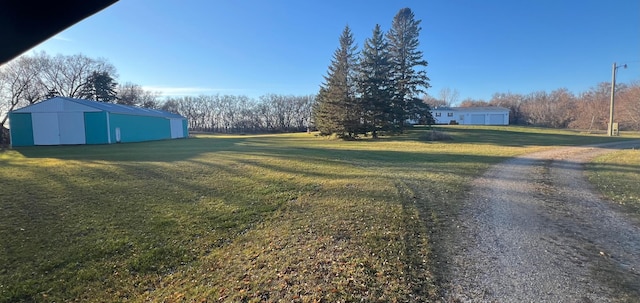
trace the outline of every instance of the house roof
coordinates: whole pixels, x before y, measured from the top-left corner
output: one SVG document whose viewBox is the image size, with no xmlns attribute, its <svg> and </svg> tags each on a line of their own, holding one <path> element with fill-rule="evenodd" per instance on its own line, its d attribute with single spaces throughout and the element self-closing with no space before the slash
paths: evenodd
<svg viewBox="0 0 640 303">
<path fill-rule="evenodd" d="M 446 106 L 437 106 L 432 109 L 432 110 L 447 111 L 455 110 L 456 109 Z"/>
<path fill-rule="evenodd" d="M 183 116 L 173 113 L 165 111 L 153 109 L 143 108 L 132 106 L 102 102 L 58 96 L 20 109 L 13 111 L 16 112 L 29 112 L 29 108 L 51 101 L 57 101 L 61 100 L 77 104 L 95 109 L 98 111 L 104 111 L 112 113 L 145 116 L 149 116 L 171 118 L 179 118 L 184 119 Z"/>
</svg>

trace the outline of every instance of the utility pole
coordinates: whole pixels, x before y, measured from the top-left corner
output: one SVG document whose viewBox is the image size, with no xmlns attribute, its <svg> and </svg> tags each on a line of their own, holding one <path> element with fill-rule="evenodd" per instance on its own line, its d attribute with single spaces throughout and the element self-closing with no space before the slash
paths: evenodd
<svg viewBox="0 0 640 303">
<path fill-rule="evenodd" d="M 613 136 L 614 134 L 614 128 L 613 130 L 614 122 L 613 123 L 614 116 L 614 100 L 615 92 L 616 72 L 617 68 L 622 67 L 626 69 L 628 64 L 624 64 L 620 66 L 617 66 L 615 62 L 613 63 L 612 72 L 611 97 L 610 104 L 610 111 L 608 129 L 608 136 Z"/>
<path fill-rule="evenodd" d="M 615 85 L 615 81 L 616 71 L 617 67 L 615 62 L 613 63 L 612 72 L 612 78 L 611 91 L 610 110 L 609 117 L 608 132 L 608 136 L 613 136 L 613 127 L 614 109 L 614 105 Z"/>
</svg>

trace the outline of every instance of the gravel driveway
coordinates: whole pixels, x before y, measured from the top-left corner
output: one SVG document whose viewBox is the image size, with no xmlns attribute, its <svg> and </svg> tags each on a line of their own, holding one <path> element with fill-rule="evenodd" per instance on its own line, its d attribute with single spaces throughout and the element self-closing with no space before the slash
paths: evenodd
<svg viewBox="0 0 640 303">
<path fill-rule="evenodd" d="M 464 302 L 640 302 L 640 223 L 619 212 L 616 206 L 601 200 L 584 177 L 583 164 L 598 155 L 618 149 L 640 146 L 640 141 L 583 147 L 570 147 L 524 155 L 495 166 L 474 182 L 473 187 L 457 225 L 458 234 L 449 249 L 451 256 L 449 281 L 450 285 L 445 301 Z"/>
</svg>

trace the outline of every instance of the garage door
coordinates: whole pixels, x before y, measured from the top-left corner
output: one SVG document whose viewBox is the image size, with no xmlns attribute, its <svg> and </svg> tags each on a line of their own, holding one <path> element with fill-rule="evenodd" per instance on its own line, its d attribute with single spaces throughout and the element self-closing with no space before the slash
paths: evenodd
<svg viewBox="0 0 640 303">
<path fill-rule="evenodd" d="M 32 121 L 33 131 L 34 145 L 60 145 L 60 136 L 58 118 L 58 113 L 32 113 Z"/>
<path fill-rule="evenodd" d="M 470 116 L 471 120 L 471 124 L 476 125 L 484 125 L 485 123 L 485 114 L 471 114 Z"/>
<path fill-rule="evenodd" d="M 502 114 L 490 114 L 489 117 L 489 124 L 494 125 L 501 125 L 505 124 L 504 121 L 504 115 Z"/>
<path fill-rule="evenodd" d="M 58 119 L 60 135 L 60 144 L 86 144 L 84 117 L 84 113 L 80 112 L 66 112 L 64 113 L 58 113 Z"/>
<path fill-rule="evenodd" d="M 73 144 L 85 144 L 84 121 L 84 115 L 80 112 L 71 112 L 67 113 L 32 113 L 32 118 L 34 145 L 50 145 Z"/>
</svg>

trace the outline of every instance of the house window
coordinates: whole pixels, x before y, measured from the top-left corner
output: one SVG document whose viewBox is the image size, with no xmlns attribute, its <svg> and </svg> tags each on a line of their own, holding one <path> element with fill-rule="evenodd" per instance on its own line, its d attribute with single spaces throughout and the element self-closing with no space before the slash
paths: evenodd
<svg viewBox="0 0 640 303">
<path fill-rule="evenodd" d="M 441 113 L 440 112 L 436 112 L 435 115 L 436 117 L 440 117 L 441 115 Z"/>
<path fill-rule="evenodd" d="M 448 117 L 453 117 L 453 112 L 450 112 L 448 113 L 447 114 Z"/>
</svg>

